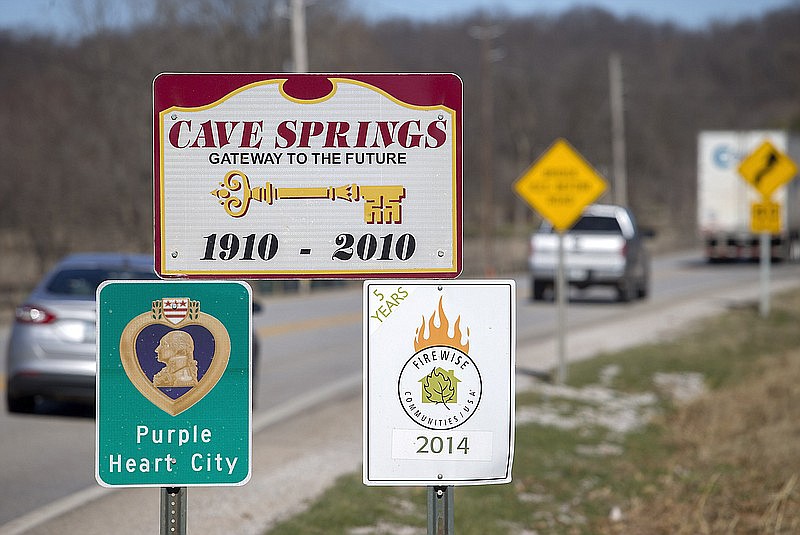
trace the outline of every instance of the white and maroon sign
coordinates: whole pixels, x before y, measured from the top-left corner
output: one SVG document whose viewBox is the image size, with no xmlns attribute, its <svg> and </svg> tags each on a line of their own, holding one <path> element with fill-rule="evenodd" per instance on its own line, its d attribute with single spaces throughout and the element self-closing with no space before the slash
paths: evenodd
<svg viewBox="0 0 800 535">
<path fill-rule="evenodd" d="M 154 170 L 155 268 L 162 277 L 273 278 L 456 277 L 461 269 L 461 134 L 462 84 L 453 74 L 385 74 L 359 75 L 279 74 L 160 74 L 154 81 Z"/>
</svg>

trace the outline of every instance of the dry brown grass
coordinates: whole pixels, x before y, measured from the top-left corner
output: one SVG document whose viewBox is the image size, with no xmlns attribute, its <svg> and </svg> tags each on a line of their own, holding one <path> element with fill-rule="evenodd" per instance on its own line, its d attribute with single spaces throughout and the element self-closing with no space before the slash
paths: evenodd
<svg viewBox="0 0 800 535">
<path fill-rule="evenodd" d="M 760 373 L 753 374 L 747 381 L 733 387 L 711 392 L 687 406 L 680 408 L 665 422 L 667 433 L 675 447 L 675 454 L 668 460 L 669 472 L 657 485 L 661 491 L 644 499 L 633 500 L 623 521 L 607 525 L 606 533 L 651 535 L 656 534 L 800 534 L 800 349 L 760 360 Z"/>
</svg>

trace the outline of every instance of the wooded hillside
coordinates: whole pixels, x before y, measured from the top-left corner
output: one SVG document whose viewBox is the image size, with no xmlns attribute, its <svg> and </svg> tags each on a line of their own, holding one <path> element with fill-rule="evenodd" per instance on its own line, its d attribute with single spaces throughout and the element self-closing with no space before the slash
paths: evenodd
<svg viewBox="0 0 800 535">
<path fill-rule="evenodd" d="M 564 137 L 611 180 L 612 164 L 608 61 L 612 52 L 621 55 L 623 75 L 629 200 L 640 219 L 680 245 L 695 243 L 696 134 L 703 129 L 799 128 L 800 120 L 800 5 L 768 13 L 761 18 L 691 30 L 636 18 L 621 19 L 599 9 L 578 9 L 559 16 L 504 17 L 475 14 L 445 22 L 423 24 L 400 20 L 371 24 L 338 1 L 312 3 L 307 9 L 310 72 L 455 72 L 464 82 L 464 225 L 467 236 L 480 235 L 482 150 L 490 147 L 496 234 L 531 225 L 534 214 L 513 194 L 511 184 L 558 137 Z M 0 33 L 0 130 L 4 139 L 0 146 L 0 242 L 4 255 L 4 271 L 18 269 L 14 255 L 31 254 L 36 261 L 31 270 L 39 271 L 66 252 L 77 250 L 133 250 L 149 252 L 152 248 L 151 82 L 160 71 L 281 72 L 291 60 L 289 25 L 282 0 L 209 0 L 187 3 L 159 0 L 154 16 L 142 16 L 133 27 L 120 32 L 93 20 L 94 32 L 72 41 Z M 494 35 L 484 50 L 480 36 Z M 491 129 L 484 129 L 482 116 L 491 119 Z M 486 110 L 486 89 L 490 90 L 491 108 Z"/>
</svg>

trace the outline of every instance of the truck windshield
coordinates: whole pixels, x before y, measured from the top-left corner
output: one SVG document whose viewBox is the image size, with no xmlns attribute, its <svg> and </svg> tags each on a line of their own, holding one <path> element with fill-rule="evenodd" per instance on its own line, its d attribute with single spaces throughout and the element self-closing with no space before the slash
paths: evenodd
<svg viewBox="0 0 800 535">
<path fill-rule="evenodd" d="M 593 232 L 606 232 L 621 233 L 621 229 L 617 220 L 615 217 L 589 216 L 582 216 L 571 229 L 572 231 Z"/>
</svg>

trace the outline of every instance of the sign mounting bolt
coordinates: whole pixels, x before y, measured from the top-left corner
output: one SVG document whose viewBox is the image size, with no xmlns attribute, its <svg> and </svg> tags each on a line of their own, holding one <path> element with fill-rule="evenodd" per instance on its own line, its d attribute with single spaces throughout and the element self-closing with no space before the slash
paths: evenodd
<svg viewBox="0 0 800 535">
<path fill-rule="evenodd" d="M 173 251 L 171 254 L 172 258 L 176 258 L 178 257 L 178 253 L 177 251 Z"/>
</svg>

